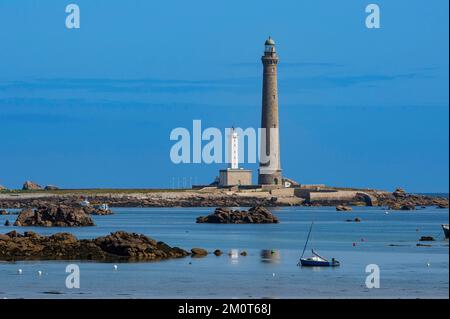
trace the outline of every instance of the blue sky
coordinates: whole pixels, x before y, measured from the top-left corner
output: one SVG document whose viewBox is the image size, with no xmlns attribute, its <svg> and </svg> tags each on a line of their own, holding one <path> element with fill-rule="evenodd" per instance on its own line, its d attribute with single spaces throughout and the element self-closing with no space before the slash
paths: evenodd
<svg viewBox="0 0 450 319">
<path fill-rule="evenodd" d="M 377 1 L 381 9 L 381 30 L 365 29 L 365 7 L 370 1 L 309 1 L 285 0 L 273 5 L 273 1 L 198 0 L 194 1 L 103 1 L 73 0 L 81 9 L 81 29 L 69 30 L 65 28 L 65 6 L 71 2 L 58 0 L 36 1 L 0 0 L 0 137 L 2 153 L 0 157 L 0 184 L 16 189 L 27 179 L 68 188 L 89 187 L 171 187 L 174 180 L 209 183 L 223 165 L 176 165 L 170 162 L 170 131 L 177 126 L 191 128 L 193 119 L 201 119 L 204 127 L 258 127 L 260 120 L 261 86 L 261 56 L 265 39 L 270 35 L 275 39 L 280 58 L 279 79 L 282 166 L 285 175 L 304 183 L 324 183 L 330 185 L 392 189 L 400 185 L 413 192 L 448 192 L 449 159 L 448 90 L 448 1 Z"/>
</svg>

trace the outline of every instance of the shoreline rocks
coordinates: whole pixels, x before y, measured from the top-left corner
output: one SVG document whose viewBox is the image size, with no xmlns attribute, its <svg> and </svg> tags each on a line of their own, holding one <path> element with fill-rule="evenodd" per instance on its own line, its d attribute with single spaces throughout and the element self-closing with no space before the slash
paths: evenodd
<svg viewBox="0 0 450 319">
<path fill-rule="evenodd" d="M 75 259 L 82 260 L 155 260 L 184 257 L 190 254 L 186 251 L 177 247 L 171 247 L 162 242 L 158 242 L 146 236 L 134 233 L 129 233 L 122 231 L 117 231 L 106 236 L 99 237 L 94 239 L 78 239 L 70 233 L 59 233 L 49 236 L 42 236 L 31 231 L 27 231 L 22 234 L 15 231 L 12 231 L 6 234 L 0 234 L 0 260 L 7 260 L 41 259 L 48 260 L 71 260 Z"/>
<path fill-rule="evenodd" d="M 207 216 L 201 216 L 197 218 L 196 223 L 208 223 L 231 224 L 260 224 L 275 223 L 279 223 L 278 218 L 272 214 L 269 210 L 261 206 L 256 206 L 251 208 L 247 211 L 232 210 L 232 209 L 220 207 L 215 209 L 214 213 Z"/>
<path fill-rule="evenodd" d="M 108 209 L 97 208 L 90 206 L 87 206 L 82 208 L 82 209 L 86 214 L 91 215 L 109 215 L 113 214 L 112 210 Z"/>
<path fill-rule="evenodd" d="M 386 206 L 392 210 L 414 210 L 418 207 L 437 206 L 437 207 L 448 208 L 449 203 L 449 199 L 445 197 L 435 197 L 427 195 L 409 194 L 405 190 L 401 188 L 397 188 L 394 192 L 390 194 L 388 193 L 378 194 L 377 197 L 380 206 Z"/>
<path fill-rule="evenodd" d="M 324 207 L 341 205 L 346 206 L 362 205 L 388 207 L 400 210 L 402 206 L 410 207 L 414 206 L 419 207 L 434 206 L 448 209 L 449 201 L 448 197 L 439 197 L 427 195 L 410 194 L 398 189 L 391 193 L 383 191 L 365 190 L 366 195 L 361 195 L 361 198 L 345 199 L 329 201 L 309 201 L 294 194 L 287 197 L 278 196 L 274 198 L 269 192 L 265 195 L 261 193 L 238 194 L 231 192 L 216 191 L 204 192 L 200 190 L 180 191 L 142 192 L 130 193 L 126 190 L 122 193 L 116 190 L 109 193 L 102 192 L 82 194 L 76 191 L 63 193 L 40 191 L 17 193 L 0 193 L 0 208 L 34 208 L 47 205 L 65 205 L 75 207 L 80 207 L 80 203 L 88 196 L 91 202 L 103 203 L 113 207 L 250 207 L 257 206 L 272 207 L 295 206 L 311 206 Z M 370 195 L 372 204 L 366 199 Z"/>
<path fill-rule="evenodd" d="M 81 208 L 74 208 L 67 206 L 44 206 L 34 210 L 30 208 L 22 210 L 19 214 L 13 226 L 32 226 L 55 227 L 68 227 L 89 226 L 93 226 L 95 225 L 91 217 Z"/>
<path fill-rule="evenodd" d="M 241 207 L 264 206 L 268 207 L 287 206 L 292 206 L 292 204 L 279 201 L 275 201 L 270 198 L 252 196 L 244 197 L 240 197 L 222 194 L 216 196 L 212 195 L 199 194 L 173 197 L 162 194 L 153 195 L 131 196 L 125 194 L 109 195 L 93 195 L 89 197 L 92 202 L 99 202 L 107 204 L 111 207 Z M 47 205 L 65 205 L 75 207 L 79 207 L 82 200 L 79 195 L 65 194 L 44 194 L 33 198 L 32 196 L 0 198 L 0 208 L 34 208 Z"/>
</svg>

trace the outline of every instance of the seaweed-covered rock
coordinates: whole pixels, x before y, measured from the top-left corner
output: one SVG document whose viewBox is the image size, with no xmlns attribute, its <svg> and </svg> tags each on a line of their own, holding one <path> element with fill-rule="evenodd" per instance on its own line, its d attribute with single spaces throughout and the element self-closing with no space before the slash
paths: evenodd
<svg viewBox="0 0 450 319">
<path fill-rule="evenodd" d="M 416 208 L 415 204 L 413 203 L 404 203 L 406 204 L 402 205 L 400 209 L 403 210 L 415 210 Z"/>
<path fill-rule="evenodd" d="M 42 259 L 47 259 L 114 260 L 128 260 L 132 259 L 143 260 L 154 260 L 183 257 L 189 255 L 188 251 L 175 247 L 171 247 L 162 242 L 157 242 L 150 238 L 143 235 L 118 231 L 105 236 L 94 239 L 78 239 L 70 233 L 57 233 L 50 236 L 42 236 L 30 231 L 21 234 L 15 231 L 4 234 L 0 234 L 0 259 L 5 260 Z"/>
<path fill-rule="evenodd" d="M 191 251 L 192 255 L 195 256 L 205 256 L 209 253 L 204 249 L 200 248 L 192 248 Z"/>
<path fill-rule="evenodd" d="M 421 241 L 435 241 L 435 239 L 431 236 L 423 236 L 418 240 Z"/>
<path fill-rule="evenodd" d="M 394 210 L 414 210 L 416 209 L 416 205 L 415 204 L 411 202 L 407 202 L 403 203 L 396 202 L 389 205 L 389 209 Z"/>
<path fill-rule="evenodd" d="M 233 210 L 228 208 L 224 208 L 220 207 L 215 210 L 213 214 L 206 216 L 201 216 L 197 218 L 197 223 L 211 223 L 234 224 L 246 224 L 253 223 L 258 224 L 277 223 L 279 222 L 276 216 L 275 216 L 267 209 L 261 206 L 255 206 L 246 211 Z"/>
<path fill-rule="evenodd" d="M 87 214 L 92 215 L 109 215 L 113 214 L 112 210 L 108 208 L 98 208 L 90 206 L 84 206 L 86 207 L 82 207 L 83 211 Z"/>
<path fill-rule="evenodd" d="M 21 211 L 14 224 L 16 226 L 25 226 L 64 227 L 87 226 L 93 226 L 95 225 L 91 217 L 85 213 L 83 209 L 60 205 L 61 206 L 45 206 L 34 209 L 29 208 Z"/>
</svg>

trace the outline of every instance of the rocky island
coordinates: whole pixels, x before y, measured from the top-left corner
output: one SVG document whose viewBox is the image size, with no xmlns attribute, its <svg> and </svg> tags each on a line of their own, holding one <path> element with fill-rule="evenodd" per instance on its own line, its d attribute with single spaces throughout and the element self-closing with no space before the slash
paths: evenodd
<svg viewBox="0 0 450 319">
<path fill-rule="evenodd" d="M 36 233 L 29 231 L 22 234 L 15 231 L 12 231 L 6 234 L 0 234 L 0 260 L 22 260 L 31 259 L 52 260 L 56 259 L 63 260 L 75 260 L 117 261 L 121 260 L 128 261 L 135 260 L 146 261 L 185 257 L 190 254 L 186 251 L 177 247 L 171 247 L 164 242 L 160 242 L 143 235 L 118 231 L 106 236 L 99 237 L 94 239 L 78 239 L 70 233 L 59 233 L 49 236 L 42 236 Z"/>
<path fill-rule="evenodd" d="M 251 207 L 248 211 L 242 210 L 234 210 L 226 208 L 217 208 L 212 215 L 205 216 L 201 216 L 197 218 L 197 223 L 209 223 L 232 224 L 260 224 L 277 223 L 279 222 L 276 216 L 273 215 L 269 210 L 261 206 Z"/>
<path fill-rule="evenodd" d="M 418 207 L 427 206 L 435 206 L 439 208 L 449 208 L 449 203 L 448 198 L 433 197 L 425 195 L 409 194 L 402 188 L 398 188 L 391 194 L 386 194 L 380 195 L 380 199 L 389 209 L 394 210 L 414 210 Z"/>
<path fill-rule="evenodd" d="M 36 209 L 28 208 L 21 211 L 18 216 L 13 226 L 33 226 L 56 227 L 66 227 L 89 226 L 95 226 L 95 225 L 91 217 L 81 208 L 74 208 L 69 206 L 59 205 L 60 206 L 53 205 L 48 206 L 41 206 Z"/>
</svg>

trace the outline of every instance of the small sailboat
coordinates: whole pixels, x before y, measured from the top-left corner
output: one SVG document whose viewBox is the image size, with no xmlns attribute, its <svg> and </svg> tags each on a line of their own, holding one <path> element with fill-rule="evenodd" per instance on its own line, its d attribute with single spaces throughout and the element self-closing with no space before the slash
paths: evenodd
<svg viewBox="0 0 450 319">
<path fill-rule="evenodd" d="M 297 265 L 300 266 L 325 267 L 333 267 L 340 266 L 340 262 L 338 261 L 334 258 L 330 261 L 325 258 L 321 256 L 313 249 L 311 250 L 312 254 L 312 256 L 304 258 L 305 251 L 307 247 L 311 234 L 314 221 L 313 223 L 312 221 L 306 242 L 299 262 Z"/>
</svg>

